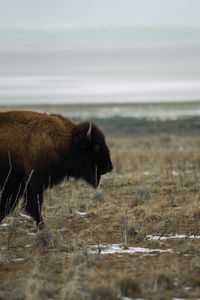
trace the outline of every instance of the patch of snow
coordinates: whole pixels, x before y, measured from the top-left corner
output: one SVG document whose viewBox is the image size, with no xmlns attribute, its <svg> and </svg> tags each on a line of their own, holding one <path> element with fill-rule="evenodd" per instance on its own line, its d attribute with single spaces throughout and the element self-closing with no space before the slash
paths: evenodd
<svg viewBox="0 0 200 300">
<path fill-rule="evenodd" d="M 143 174 L 145 175 L 149 175 L 150 173 L 150 171 L 144 171 Z"/>
<path fill-rule="evenodd" d="M 133 298 L 126 297 L 122 297 L 122 300 L 132 300 Z M 136 298 L 136 300 L 146 300 L 144 299 Z"/>
<path fill-rule="evenodd" d="M 7 223 L 3 223 L 1 224 L 0 225 L 1 227 L 5 227 L 10 225 Z"/>
<path fill-rule="evenodd" d="M 133 300 L 133 298 L 126 297 L 122 297 L 122 300 Z M 136 298 L 136 300 L 144 300 L 146 299 L 140 298 Z"/>
<path fill-rule="evenodd" d="M 190 290 L 193 288 L 191 287 L 185 287 L 184 290 L 187 290 L 185 291 Z"/>
<path fill-rule="evenodd" d="M 198 235 L 199 236 L 195 235 L 191 235 L 179 234 L 181 235 L 175 234 L 177 235 L 161 236 L 157 236 L 147 235 L 147 238 L 150 240 L 163 240 L 170 239 L 185 238 L 196 239 L 200 239 L 200 236 Z"/>
<path fill-rule="evenodd" d="M 172 175 L 174 176 L 178 176 L 179 174 L 177 171 L 173 170 L 172 171 Z"/>
<path fill-rule="evenodd" d="M 13 259 L 10 261 L 15 262 L 20 262 L 24 261 L 24 258 L 15 258 L 17 259 Z"/>
<path fill-rule="evenodd" d="M 31 219 L 32 218 L 28 215 L 21 213 L 20 212 L 20 216 L 21 216 L 27 219 Z"/>
<path fill-rule="evenodd" d="M 67 230 L 66 228 L 60 228 L 62 229 L 57 229 L 57 232 L 63 232 Z"/>
<path fill-rule="evenodd" d="M 76 213 L 80 215 L 86 215 L 86 212 L 81 212 L 76 210 Z"/>
<path fill-rule="evenodd" d="M 122 253 L 120 254 L 128 253 L 132 254 L 133 253 L 144 253 L 161 252 L 159 253 L 166 252 L 170 252 L 173 250 L 171 249 L 164 249 L 166 250 L 160 249 L 154 249 L 138 247 L 129 247 L 126 249 L 123 248 L 123 244 L 109 244 L 107 245 L 91 245 L 91 248 L 93 252 L 97 252 L 97 251 L 100 247 L 101 251 L 101 254 L 107 254 Z"/>
<path fill-rule="evenodd" d="M 179 151 L 183 151 L 183 149 L 184 149 L 182 145 L 180 145 L 178 149 Z"/>
<path fill-rule="evenodd" d="M 35 236 L 36 234 L 37 233 L 31 232 L 29 232 L 28 235 Z"/>
<path fill-rule="evenodd" d="M 0 249 L 3 250 L 7 250 L 7 247 L 6 246 L 2 246 Z"/>
</svg>

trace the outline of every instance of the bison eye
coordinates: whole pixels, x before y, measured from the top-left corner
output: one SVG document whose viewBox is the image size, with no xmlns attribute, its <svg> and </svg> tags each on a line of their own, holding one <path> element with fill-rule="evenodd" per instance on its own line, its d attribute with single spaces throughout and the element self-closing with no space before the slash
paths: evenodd
<svg viewBox="0 0 200 300">
<path fill-rule="evenodd" d="M 101 148 L 101 145 L 99 144 L 95 144 L 94 143 L 93 148 L 95 152 L 99 152 Z"/>
</svg>

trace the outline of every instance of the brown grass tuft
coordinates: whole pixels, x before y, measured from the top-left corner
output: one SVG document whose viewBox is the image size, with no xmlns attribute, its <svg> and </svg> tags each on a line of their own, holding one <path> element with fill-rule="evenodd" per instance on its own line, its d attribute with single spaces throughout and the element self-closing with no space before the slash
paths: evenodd
<svg viewBox="0 0 200 300">
<path fill-rule="evenodd" d="M 137 281 L 133 278 L 127 276 L 123 276 L 118 282 L 118 286 L 120 291 L 120 295 L 124 297 L 128 297 L 133 298 L 140 297 L 141 295 L 141 290 L 139 285 Z"/>
<path fill-rule="evenodd" d="M 45 225 L 43 229 L 42 230 L 38 230 L 37 235 L 36 233 L 35 239 L 32 245 L 32 248 L 41 248 L 45 250 L 47 248 L 54 248 L 56 244 L 56 242 L 55 238 L 50 229 L 50 228 Z"/>
<path fill-rule="evenodd" d="M 165 273 L 160 273 L 156 275 L 154 279 L 154 289 L 156 290 L 160 290 L 162 291 L 172 289 L 174 288 L 174 281 L 173 277 L 169 274 Z"/>
<path fill-rule="evenodd" d="M 90 294 L 89 298 L 92 300 L 115 300 L 117 299 L 117 295 L 115 290 L 108 285 L 107 283 L 103 282 L 101 283 L 93 283 L 91 286 L 90 290 Z"/>
</svg>

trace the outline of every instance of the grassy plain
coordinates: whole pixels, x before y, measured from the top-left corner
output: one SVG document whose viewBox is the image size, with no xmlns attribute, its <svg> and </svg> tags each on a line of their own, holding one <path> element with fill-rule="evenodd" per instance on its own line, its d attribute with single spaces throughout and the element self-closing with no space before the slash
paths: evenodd
<svg viewBox="0 0 200 300">
<path fill-rule="evenodd" d="M 115 169 L 112 173 L 103 176 L 99 187 L 96 191 L 84 182 L 66 181 L 53 189 L 46 191 L 43 209 L 43 217 L 48 228 L 39 234 L 32 220 L 24 216 L 19 208 L 2 222 L 5 226 L 0 226 L 0 299 L 29 300 L 57 299 L 62 300 L 90 299 L 101 300 L 122 299 L 126 297 L 133 299 L 167 299 L 180 298 L 195 299 L 200 296 L 200 252 L 199 248 L 200 224 L 200 146 L 199 124 L 200 119 L 196 118 L 172 121 L 172 122 L 125 119 L 95 120 L 105 131 L 110 148 Z M 114 243 L 119 252 L 106 253 Z"/>
</svg>

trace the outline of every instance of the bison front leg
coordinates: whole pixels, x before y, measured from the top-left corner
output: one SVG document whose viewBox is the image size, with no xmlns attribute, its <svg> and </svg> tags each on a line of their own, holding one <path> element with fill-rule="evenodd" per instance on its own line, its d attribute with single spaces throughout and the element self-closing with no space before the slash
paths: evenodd
<svg viewBox="0 0 200 300">
<path fill-rule="evenodd" d="M 45 226 L 41 216 L 41 208 L 43 200 L 43 194 L 42 190 L 35 192 L 32 187 L 31 189 L 30 186 L 27 191 L 27 195 L 26 198 L 27 202 L 25 208 L 26 210 L 36 222 L 39 230 L 36 235 L 33 243 L 32 246 L 38 248 L 51 248 L 55 246 L 56 244 L 54 236 L 52 234 L 50 229 L 46 226 Z"/>
<path fill-rule="evenodd" d="M 27 190 L 25 197 L 25 209 L 30 216 L 35 220 L 37 225 L 40 230 L 43 229 L 44 225 L 41 214 L 41 209 L 43 197 L 42 193 L 37 193 L 35 189 L 32 187 L 28 187 Z"/>
<path fill-rule="evenodd" d="M 0 224 L 2 222 L 5 217 L 5 214 L 1 212 L 0 213 Z"/>
<path fill-rule="evenodd" d="M 8 215 L 13 212 L 19 201 L 19 200 L 21 193 L 21 183 L 18 188 L 14 190 L 11 191 L 13 192 L 9 192 L 7 191 L 8 189 L 1 194 L 0 197 L 0 224 L 4 218 Z"/>
</svg>

